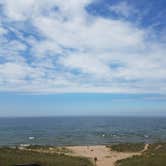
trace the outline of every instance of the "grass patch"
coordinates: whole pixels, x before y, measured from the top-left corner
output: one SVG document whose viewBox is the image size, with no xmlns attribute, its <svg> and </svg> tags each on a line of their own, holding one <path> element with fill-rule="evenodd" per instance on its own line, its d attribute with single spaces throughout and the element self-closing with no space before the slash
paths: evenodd
<svg viewBox="0 0 166 166">
<path fill-rule="evenodd" d="M 138 156 L 134 156 L 130 158 L 126 159 L 120 160 L 115 164 L 118 166 L 166 166 L 166 143 L 157 143 L 153 144 L 149 145 L 149 146 L 148 150 L 143 153 L 141 154 L 143 155 Z"/>
<path fill-rule="evenodd" d="M 50 146 L 40 145 L 30 145 L 25 148 L 30 149 L 36 150 L 35 149 L 50 150 L 48 149 L 53 147 L 54 146 Z"/>
<path fill-rule="evenodd" d="M 50 153 L 48 152 L 57 153 L 70 153 L 72 152 L 68 149 L 64 147 L 59 147 L 51 146 L 37 145 L 31 145 L 26 147 L 25 148 L 25 149 L 37 151 L 47 152 Z"/>
<path fill-rule="evenodd" d="M 88 159 L 80 157 L 73 157 L 60 154 L 55 154 L 57 153 L 51 154 L 41 153 L 29 151 L 23 150 L 14 149 L 6 148 L 0 148 L 0 166 L 12 166 L 16 164 L 31 163 L 37 163 L 41 165 L 42 166 L 91 166 L 93 165 Z"/>
<path fill-rule="evenodd" d="M 138 152 L 144 149 L 144 145 L 145 147 L 144 143 L 132 143 L 134 144 L 130 143 L 126 143 L 122 144 L 117 144 L 109 146 L 108 147 L 112 148 L 110 149 L 118 152 Z"/>
</svg>

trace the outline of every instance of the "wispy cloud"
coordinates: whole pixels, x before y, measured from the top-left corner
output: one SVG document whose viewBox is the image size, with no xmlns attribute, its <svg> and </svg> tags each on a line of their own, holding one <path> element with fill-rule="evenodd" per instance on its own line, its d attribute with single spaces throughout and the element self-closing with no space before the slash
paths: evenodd
<svg viewBox="0 0 166 166">
<path fill-rule="evenodd" d="M 125 1 L 122 1 L 118 3 L 110 6 L 110 10 L 113 12 L 114 12 L 118 15 L 125 16 L 123 17 L 128 17 L 134 14 L 138 14 L 140 12 L 138 10 Z"/>
<path fill-rule="evenodd" d="M 95 2 L 91 0 L 71 0 L 66 2 L 59 0 L 31 0 L 27 1 L 21 0 L 2 0 L 0 3 L 2 6 L 0 28 L 0 91 L 36 92 L 55 93 L 58 92 L 95 92 L 142 93 L 166 93 L 165 83 L 166 65 L 165 55 L 166 51 L 165 43 L 162 42 L 162 36 L 155 37 L 155 32 L 151 29 L 147 29 L 139 26 L 130 20 L 117 18 L 108 18 L 92 15 L 85 9 L 88 5 Z M 138 12 L 138 10 L 128 5 L 124 2 L 112 5 L 110 9 L 120 15 L 127 17 L 134 12 Z"/>
</svg>

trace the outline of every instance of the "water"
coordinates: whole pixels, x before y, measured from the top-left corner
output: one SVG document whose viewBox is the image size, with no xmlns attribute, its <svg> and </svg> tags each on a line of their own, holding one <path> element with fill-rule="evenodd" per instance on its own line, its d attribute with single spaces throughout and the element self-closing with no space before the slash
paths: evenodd
<svg viewBox="0 0 166 166">
<path fill-rule="evenodd" d="M 51 117 L 45 118 L 0 118 L 0 145 L 7 145 L 30 144 L 53 145 L 84 145 L 107 144 L 125 142 L 147 142 L 166 141 L 166 118 L 161 118 L 121 117 Z"/>
</svg>

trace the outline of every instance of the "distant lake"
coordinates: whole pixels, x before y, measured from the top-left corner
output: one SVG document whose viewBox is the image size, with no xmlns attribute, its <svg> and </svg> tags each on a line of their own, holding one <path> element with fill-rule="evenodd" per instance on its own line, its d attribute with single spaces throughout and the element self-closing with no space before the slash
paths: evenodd
<svg viewBox="0 0 166 166">
<path fill-rule="evenodd" d="M 84 145 L 107 144 L 125 142 L 147 142 L 166 141 L 166 118 L 158 118 L 136 117 L 46 117 L 42 118 L 0 118 L 0 145 L 7 145 L 30 144 L 53 145 Z"/>
</svg>

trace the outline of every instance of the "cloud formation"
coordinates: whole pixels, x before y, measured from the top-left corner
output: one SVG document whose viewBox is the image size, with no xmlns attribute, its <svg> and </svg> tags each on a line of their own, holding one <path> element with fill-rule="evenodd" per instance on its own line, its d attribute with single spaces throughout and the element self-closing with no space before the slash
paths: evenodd
<svg viewBox="0 0 166 166">
<path fill-rule="evenodd" d="M 70 0 L 65 2 L 60 0 L 30 0 L 26 1 L 22 0 L 0 0 L 0 6 L 2 10 L 0 14 L 1 21 L 0 22 L 0 91 L 37 92 L 53 93 L 66 92 L 82 92 L 127 93 L 166 93 L 166 81 L 165 77 L 166 73 L 166 61 L 165 57 L 166 51 L 165 43 L 161 41 L 162 36 L 156 36 L 155 31 L 151 28 L 147 28 L 141 27 L 129 20 L 121 18 L 116 18 L 97 16 L 91 14 L 86 10 L 87 6 L 96 2 L 93 0 Z M 121 2 L 118 4 L 112 5 L 109 9 L 121 15 L 127 17 L 134 12 L 139 12 L 130 6 L 125 2 Z"/>
<path fill-rule="evenodd" d="M 114 5 L 112 5 L 110 6 L 110 10 L 114 12 L 119 15 L 126 17 L 128 17 L 134 14 L 137 14 L 139 11 L 131 6 L 127 2 L 123 1 Z"/>
</svg>

